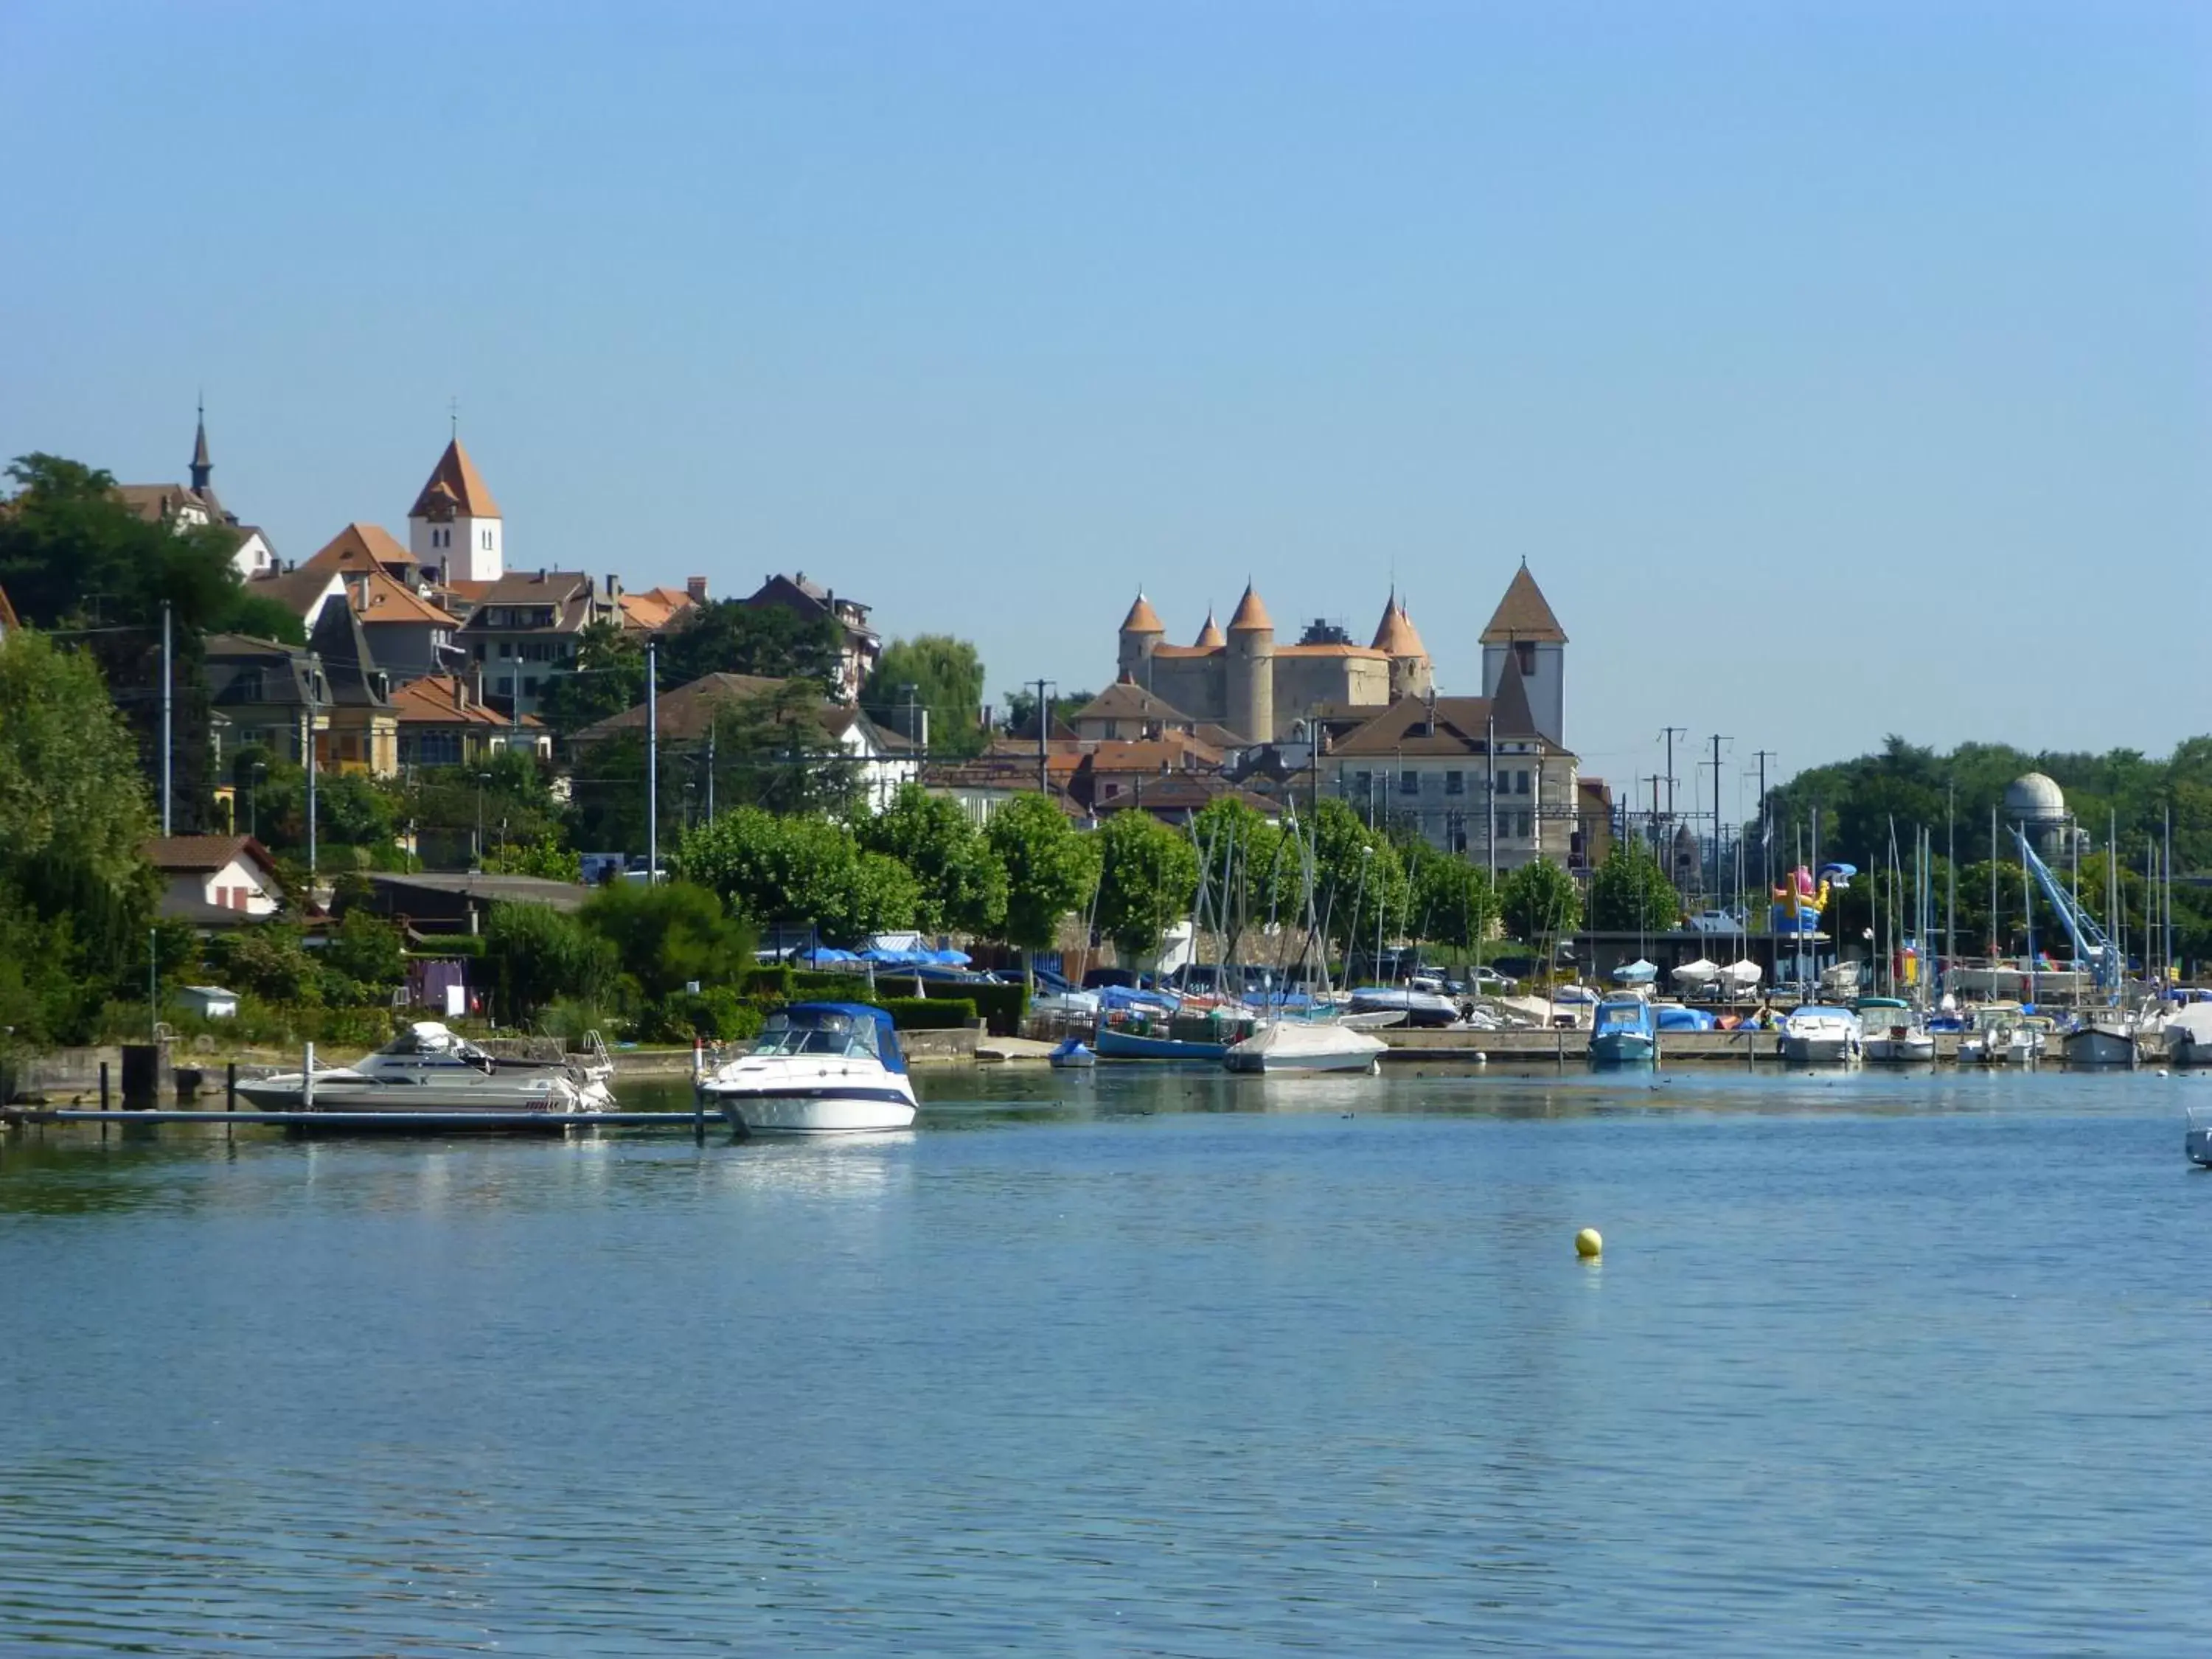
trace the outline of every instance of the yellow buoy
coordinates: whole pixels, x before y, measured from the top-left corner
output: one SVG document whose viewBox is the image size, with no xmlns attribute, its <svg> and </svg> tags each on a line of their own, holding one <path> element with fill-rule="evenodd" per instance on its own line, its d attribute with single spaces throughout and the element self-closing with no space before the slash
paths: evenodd
<svg viewBox="0 0 2212 1659">
<path fill-rule="evenodd" d="M 1586 1259 L 1595 1259 L 1601 1255 L 1603 1248 L 1601 1237 L 1596 1230 L 1586 1227 L 1577 1232 L 1575 1244 L 1578 1256 Z"/>
</svg>

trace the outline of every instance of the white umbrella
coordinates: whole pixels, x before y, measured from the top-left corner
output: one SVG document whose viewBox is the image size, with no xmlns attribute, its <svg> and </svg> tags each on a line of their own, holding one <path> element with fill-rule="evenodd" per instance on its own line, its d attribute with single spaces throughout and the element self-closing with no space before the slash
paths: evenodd
<svg viewBox="0 0 2212 1659">
<path fill-rule="evenodd" d="M 1689 985 L 1703 985 L 1711 983 L 1720 976 L 1723 970 L 1717 964 L 1707 959 L 1701 957 L 1695 961 L 1674 969 L 1671 977 L 1676 983 Z"/>
</svg>

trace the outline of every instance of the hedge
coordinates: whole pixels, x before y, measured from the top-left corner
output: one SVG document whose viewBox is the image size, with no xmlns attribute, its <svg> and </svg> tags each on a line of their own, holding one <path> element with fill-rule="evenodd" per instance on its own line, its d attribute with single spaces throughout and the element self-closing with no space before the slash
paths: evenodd
<svg viewBox="0 0 2212 1659">
<path fill-rule="evenodd" d="M 969 1024 L 976 1017 L 975 1004 L 966 999 L 879 998 L 875 1005 L 891 1013 L 896 1029 L 905 1030 L 959 1029 Z"/>
</svg>

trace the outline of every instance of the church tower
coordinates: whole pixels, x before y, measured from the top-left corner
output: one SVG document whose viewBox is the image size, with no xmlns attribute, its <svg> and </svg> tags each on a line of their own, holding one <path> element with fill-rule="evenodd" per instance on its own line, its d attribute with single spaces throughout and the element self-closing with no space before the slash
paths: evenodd
<svg viewBox="0 0 2212 1659">
<path fill-rule="evenodd" d="M 190 466 L 191 487 L 195 494 L 204 496 L 210 491 L 212 467 L 204 422 L 204 402 L 198 406 L 195 445 Z"/>
<path fill-rule="evenodd" d="M 1274 739 L 1273 697 L 1274 632 L 1271 620 L 1254 586 L 1249 584 L 1227 629 L 1225 725 L 1235 733 L 1255 744 L 1269 744 Z"/>
<path fill-rule="evenodd" d="M 410 551 L 419 566 L 439 572 L 439 580 L 494 581 L 504 574 L 502 520 L 497 506 L 456 434 L 451 441 L 410 513 Z"/>
<path fill-rule="evenodd" d="M 1563 733 L 1563 672 L 1565 635 L 1523 561 L 1480 638 L 1483 652 L 1483 696 L 1496 698 L 1510 659 L 1523 685 L 1531 719 L 1536 732 L 1563 749 L 1567 747 Z"/>
</svg>

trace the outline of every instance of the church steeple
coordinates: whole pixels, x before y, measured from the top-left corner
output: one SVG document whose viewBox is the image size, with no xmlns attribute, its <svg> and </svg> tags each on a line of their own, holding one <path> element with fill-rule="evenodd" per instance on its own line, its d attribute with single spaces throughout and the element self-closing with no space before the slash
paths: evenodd
<svg viewBox="0 0 2212 1659">
<path fill-rule="evenodd" d="M 210 488 L 212 468 L 204 423 L 204 406 L 203 398 L 198 406 L 198 421 L 193 453 L 190 468 L 191 488 L 197 493 L 205 493 Z"/>
</svg>

